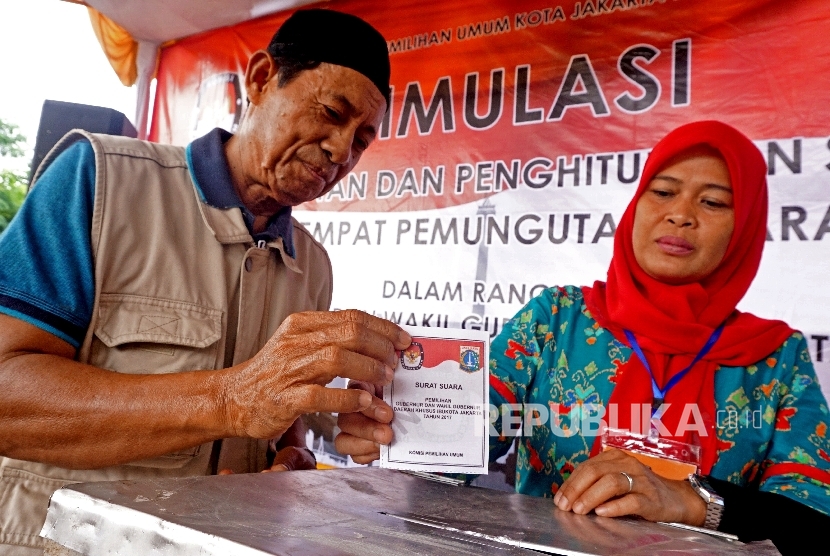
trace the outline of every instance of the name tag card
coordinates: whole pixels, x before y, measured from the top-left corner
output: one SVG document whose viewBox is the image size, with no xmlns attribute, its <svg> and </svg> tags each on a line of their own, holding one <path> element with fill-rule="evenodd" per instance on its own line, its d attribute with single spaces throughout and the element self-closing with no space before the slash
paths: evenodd
<svg viewBox="0 0 830 556">
<path fill-rule="evenodd" d="M 384 399 L 395 411 L 391 425 L 395 434 L 391 445 L 381 447 L 380 467 L 414 471 L 456 473 L 487 474 L 489 443 L 488 429 L 489 403 L 489 334 L 482 331 L 403 326 L 413 339 L 411 346 L 401 352 L 393 383 L 384 387 Z"/>
</svg>

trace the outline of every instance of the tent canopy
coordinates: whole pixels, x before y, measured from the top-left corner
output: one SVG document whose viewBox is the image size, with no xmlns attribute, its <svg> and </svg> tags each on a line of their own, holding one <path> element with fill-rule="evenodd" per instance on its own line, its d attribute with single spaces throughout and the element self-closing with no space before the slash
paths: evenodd
<svg viewBox="0 0 830 556">
<path fill-rule="evenodd" d="M 150 91 L 150 83 L 154 76 L 160 46 L 179 39 L 282 11 L 325 0 L 179 0 L 172 2 L 164 0 L 64 0 L 88 6 L 93 29 L 111 65 L 125 87 L 137 84 L 137 102 L 134 122 L 141 139 L 146 137 Z"/>
<path fill-rule="evenodd" d="M 87 0 L 83 2 L 106 16 L 125 30 L 136 40 L 159 44 L 277 12 L 295 8 L 318 0 L 177 0 L 173 2 L 166 0 Z"/>
</svg>

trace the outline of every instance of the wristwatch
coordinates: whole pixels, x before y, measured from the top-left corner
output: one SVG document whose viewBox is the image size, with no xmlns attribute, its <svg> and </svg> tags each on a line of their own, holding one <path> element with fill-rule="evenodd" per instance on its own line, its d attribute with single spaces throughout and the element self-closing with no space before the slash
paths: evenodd
<svg viewBox="0 0 830 556">
<path fill-rule="evenodd" d="M 722 517 L 724 505 L 724 500 L 710 485 L 704 476 L 695 474 L 691 474 L 688 479 L 692 487 L 703 499 L 707 505 L 704 527 L 711 530 L 717 530 Z"/>
</svg>

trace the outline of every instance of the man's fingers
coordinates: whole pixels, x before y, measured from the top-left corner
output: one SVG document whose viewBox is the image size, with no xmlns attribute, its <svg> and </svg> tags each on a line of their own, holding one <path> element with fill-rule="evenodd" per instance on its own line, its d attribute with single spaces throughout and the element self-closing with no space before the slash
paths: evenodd
<svg viewBox="0 0 830 556">
<path fill-rule="evenodd" d="M 380 444 L 389 444 L 394 436 L 391 427 L 365 415 L 366 409 L 364 412 L 346 413 L 340 413 L 338 417 L 338 425 L 342 432 L 335 439 L 335 447 L 339 453 L 351 456 L 354 463 L 366 464 L 378 459 L 380 455 Z"/>
<path fill-rule="evenodd" d="M 281 326 L 279 331 L 291 334 L 303 334 L 318 331 L 324 328 L 341 325 L 345 323 L 354 323 L 360 327 L 364 327 L 384 337 L 394 345 L 394 349 L 403 350 L 411 344 L 411 337 L 397 325 L 387 320 L 379 318 L 364 312 L 356 310 L 347 310 L 331 312 L 311 312 L 297 313 L 288 317 Z"/>
<path fill-rule="evenodd" d="M 314 385 L 298 386 L 292 396 L 294 405 L 298 414 L 321 412 L 342 413 L 358 412 L 368 408 L 373 403 L 373 396 L 367 391 L 352 389 L 328 388 L 324 386 Z"/>
<path fill-rule="evenodd" d="M 269 468 L 262 470 L 261 473 L 281 472 L 285 471 L 289 471 L 288 467 L 282 464 L 277 464 L 273 465 Z"/>
<path fill-rule="evenodd" d="M 347 388 L 351 388 L 362 389 L 375 395 L 376 397 L 381 398 L 383 393 L 383 389 L 382 385 L 365 382 L 366 381 L 349 380 L 347 384 Z"/>
<path fill-rule="evenodd" d="M 347 382 L 347 388 L 352 389 L 360 389 L 373 394 L 380 395 L 375 393 L 377 389 L 375 385 L 371 383 L 365 381 L 361 381 L 352 379 Z"/>
<path fill-rule="evenodd" d="M 331 375 L 377 384 L 389 384 L 394 377 L 394 370 L 380 360 L 365 355 L 351 350 L 343 346 L 329 346 L 319 353 L 319 359 L 323 365 L 327 366 Z"/>
<path fill-rule="evenodd" d="M 294 348 L 314 352 L 319 352 L 330 358 L 337 354 L 332 353 L 326 354 L 327 350 L 338 349 L 359 354 L 378 361 L 387 366 L 393 368 L 397 365 L 397 357 L 393 340 L 353 320 L 343 320 L 321 325 L 313 330 L 299 332 L 293 331 L 280 337 L 281 341 L 290 343 Z"/>
<path fill-rule="evenodd" d="M 361 311 L 356 310 L 340 311 L 334 314 L 342 314 L 344 319 L 356 322 L 363 325 L 377 333 L 389 339 L 393 344 L 395 349 L 400 350 L 407 348 L 411 343 L 411 336 L 405 331 L 397 325 L 388 320 L 379 318 Z"/>
<path fill-rule="evenodd" d="M 375 394 L 372 401 L 371 405 L 362 411 L 363 415 L 380 423 L 388 424 L 392 421 L 393 415 L 393 411 L 391 407 L 378 396 L 382 396 L 382 387 L 378 386 L 362 381 L 350 381 L 347 388 L 363 390 Z"/>
<path fill-rule="evenodd" d="M 372 404 L 367 408 L 362 411 L 362 414 L 380 423 L 387 424 L 391 422 L 393 418 L 393 410 L 388 404 L 381 399 L 373 396 Z"/>
<path fill-rule="evenodd" d="M 360 464 L 369 464 L 379 459 L 380 457 L 379 452 L 376 454 L 364 456 L 352 457 L 353 462 Z"/>
<path fill-rule="evenodd" d="M 316 469 L 316 460 L 313 455 L 308 449 L 295 446 L 290 446 L 281 450 L 276 454 L 270 471 L 297 470 L 305 470 Z"/>
<path fill-rule="evenodd" d="M 290 326 L 281 327 L 272 339 L 272 348 L 281 353 L 289 353 L 301 358 L 304 353 L 310 355 L 315 362 L 326 362 L 332 365 L 324 370 L 332 376 L 340 376 L 384 384 L 392 380 L 392 370 L 398 365 L 397 344 L 402 343 L 398 338 L 400 330 L 394 324 L 360 312 L 342 312 L 352 314 L 352 318 L 333 318 L 330 313 L 319 313 L 302 313 L 302 318 L 293 319 Z M 384 334 L 375 329 L 382 326 L 376 323 L 383 323 L 396 329 L 394 334 Z M 308 324 L 317 322 L 315 326 L 308 328 Z M 365 322 L 373 323 L 375 327 L 367 326 Z"/>
<path fill-rule="evenodd" d="M 355 463 L 366 464 L 376 460 L 380 458 L 380 449 L 378 444 L 372 441 L 357 437 L 347 433 L 341 432 L 335 439 L 335 447 L 338 452 L 344 455 L 349 455 Z"/>
<path fill-rule="evenodd" d="M 363 381 L 350 380 L 347 386 L 350 389 L 359 389 L 368 392 L 373 393 L 374 395 L 371 405 L 362 411 L 363 415 L 380 423 L 387 424 L 392 421 L 394 414 L 392 408 L 381 398 L 383 387 L 379 385 L 373 384 Z"/>
<path fill-rule="evenodd" d="M 394 339 L 387 336 L 357 322 L 348 320 L 328 328 L 321 332 L 327 336 L 327 341 L 334 341 L 341 347 L 377 360 L 394 369 L 397 365 L 396 345 Z"/>
<path fill-rule="evenodd" d="M 388 444 L 392 441 L 393 435 L 391 427 L 366 416 L 362 413 L 341 413 L 338 417 L 338 425 L 342 431 L 356 437 L 381 444 Z"/>
</svg>

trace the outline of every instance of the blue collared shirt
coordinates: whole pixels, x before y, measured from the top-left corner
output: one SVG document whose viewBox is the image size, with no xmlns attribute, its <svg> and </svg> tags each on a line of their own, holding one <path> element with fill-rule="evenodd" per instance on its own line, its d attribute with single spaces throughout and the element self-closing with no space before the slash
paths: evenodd
<svg viewBox="0 0 830 556">
<path fill-rule="evenodd" d="M 254 216 L 243 204 L 232 183 L 228 164 L 224 152 L 224 145 L 233 135 L 220 128 L 216 128 L 207 134 L 188 145 L 186 151 L 188 166 L 193 180 L 203 202 L 216 208 L 225 209 L 237 207 L 241 210 L 246 224 L 255 241 L 263 240 L 267 242 L 282 238 L 285 251 L 290 257 L 295 258 L 292 233 L 293 227 L 291 216 L 291 207 L 285 207 L 271 217 L 262 233 L 253 234 L 253 226 Z"/>
</svg>

